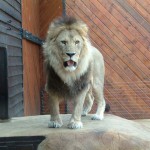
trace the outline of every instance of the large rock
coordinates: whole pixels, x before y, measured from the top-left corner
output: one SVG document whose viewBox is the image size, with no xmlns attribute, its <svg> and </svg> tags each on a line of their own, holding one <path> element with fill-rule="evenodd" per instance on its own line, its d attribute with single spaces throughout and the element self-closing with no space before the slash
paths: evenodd
<svg viewBox="0 0 150 150">
<path fill-rule="evenodd" d="M 67 116 L 63 116 L 63 121 L 65 124 L 63 128 L 57 129 L 49 129 L 50 131 L 47 136 L 47 137 L 39 146 L 38 150 L 150 150 L 150 127 L 146 126 L 142 124 L 115 116 L 111 115 L 106 115 L 104 120 L 102 121 L 96 121 L 90 120 L 90 114 L 88 117 L 82 118 L 84 126 L 84 128 L 82 129 L 73 130 L 67 129 L 67 123 L 69 120 L 68 114 Z"/>
<path fill-rule="evenodd" d="M 150 150 L 150 120 L 142 120 L 132 121 L 125 119 L 112 115 L 106 114 L 103 121 L 97 121 L 91 120 L 91 115 L 81 118 L 84 126 L 82 129 L 72 130 L 67 128 L 67 124 L 70 118 L 70 115 L 61 115 L 64 125 L 62 128 L 56 129 L 52 129 L 48 128 L 48 121 L 50 117 L 49 115 L 39 116 L 24 117 L 14 118 L 6 122 L 4 121 L 0 121 L 0 137 L 29 136 L 46 136 L 46 138 L 39 146 L 38 150 Z"/>
</svg>

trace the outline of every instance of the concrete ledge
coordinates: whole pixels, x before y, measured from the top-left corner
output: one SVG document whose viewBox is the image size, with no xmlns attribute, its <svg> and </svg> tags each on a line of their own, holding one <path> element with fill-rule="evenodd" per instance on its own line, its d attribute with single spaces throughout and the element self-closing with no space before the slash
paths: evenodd
<svg viewBox="0 0 150 150">
<path fill-rule="evenodd" d="M 59 149 L 71 150 L 69 149 L 73 150 L 78 148 L 83 149 L 87 149 L 91 150 L 93 149 L 108 150 L 106 149 L 115 150 L 119 150 L 120 146 L 124 146 L 120 150 L 150 150 L 150 128 L 148 125 L 150 120 L 143 120 L 145 121 L 140 120 L 132 121 L 125 119 L 112 115 L 106 114 L 104 121 L 97 121 L 91 120 L 91 115 L 81 118 L 84 126 L 82 129 L 73 130 L 66 128 L 70 118 L 70 115 L 61 115 L 64 125 L 62 128 L 56 129 L 51 129 L 47 127 L 49 119 L 49 115 L 14 118 L 7 122 L 0 122 L 0 137 L 28 136 L 45 136 L 48 138 L 42 142 L 38 150 L 46 150 L 46 147 L 49 147 L 50 150 L 57 149 L 59 144 Z"/>
</svg>

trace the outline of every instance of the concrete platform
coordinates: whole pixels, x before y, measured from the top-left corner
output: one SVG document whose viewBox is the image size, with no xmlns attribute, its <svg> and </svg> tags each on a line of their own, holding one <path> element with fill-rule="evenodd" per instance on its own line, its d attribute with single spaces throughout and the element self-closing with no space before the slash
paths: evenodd
<svg viewBox="0 0 150 150">
<path fill-rule="evenodd" d="M 102 121 L 97 121 L 91 120 L 91 115 L 85 116 L 87 117 L 82 117 L 82 121 L 84 126 L 83 129 L 72 130 L 67 128 L 67 125 L 69 121 L 71 115 L 67 114 L 68 115 L 61 115 L 64 124 L 62 128 L 56 129 L 54 129 L 48 128 L 48 122 L 51 116 L 47 115 L 33 116 L 25 117 L 13 118 L 7 121 L 0 121 L 0 137 L 22 136 L 45 136 L 49 134 L 49 133 L 64 132 L 73 132 L 71 131 L 79 132 L 83 132 L 89 130 L 93 128 L 96 130 L 97 129 L 101 129 L 108 128 L 108 126 L 111 130 L 116 129 L 112 126 L 119 126 L 119 122 L 117 123 L 117 119 L 118 121 L 120 120 L 125 122 L 126 125 L 128 121 L 131 124 L 135 124 L 140 126 L 140 124 L 143 126 L 145 126 L 150 129 L 150 119 L 136 120 L 135 121 L 135 122 L 112 115 L 107 114 L 105 115 L 105 119 Z M 122 124 L 122 126 L 120 123 L 121 128 L 124 128 L 125 130 L 122 130 L 122 132 L 126 132 L 126 127 Z M 131 128 L 132 129 L 127 129 L 129 130 L 133 129 Z M 137 122 L 139 123 L 134 123 Z"/>
<path fill-rule="evenodd" d="M 35 116 L 17 118 L 13 118 L 8 121 L 0 121 L 0 138 L 8 137 L 41 136 L 45 136 L 46 138 L 40 145 L 38 150 L 63 150 L 61 149 L 70 150 L 74 150 L 78 149 L 83 150 L 107 150 L 105 149 L 114 150 L 150 150 L 150 120 L 146 119 L 142 120 L 137 120 L 133 121 L 125 119 L 112 115 L 106 114 L 104 120 L 102 121 L 91 120 L 91 114 L 86 117 L 82 117 L 83 127 L 82 129 L 75 129 L 77 130 L 68 129 L 67 126 L 71 115 L 61 115 L 64 124 L 62 128 L 56 129 L 48 128 L 48 122 L 51 116 L 47 115 Z"/>
<path fill-rule="evenodd" d="M 138 120 L 133 120 L 136 122 L 148 127 L 149 129 L 150 127 L 150 119 L 140 119 Z"/>
</svg>

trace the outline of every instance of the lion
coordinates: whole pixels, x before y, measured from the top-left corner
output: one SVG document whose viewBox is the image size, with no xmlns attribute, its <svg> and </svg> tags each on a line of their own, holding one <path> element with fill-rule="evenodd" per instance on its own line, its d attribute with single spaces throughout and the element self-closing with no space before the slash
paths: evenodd
<svg viewBox="0 0 150 150">
<path fill-rule="evenodd" d="M 97 104 L 97 109 L 95 114 L 93 115 L 92 120 L 103 120 L 104 116 L 105 107 L 106 105 L 103 92 L 104 84 L 104 71 L 105 73 L 104 60 L 102 54 L 94 47 L 92 45 L 89 39 L 88 28 L 86 24 L 82 21 L 73 17 L 66 16 L 68 17 L 61 17 L 56 19 L 50 24 L 47 35 L 46 40 L 43 47 L 44 56 L 45 60 L 46 74 L 46 90 L 49 95 L 50 111 L 51 117 L 48 127 L 53 128 L 60 128 L 63 124 L 59 112 L 59 104 L 62 99 L 70 99 L 73 101 L 74 107 L 71 118 L 68 125 L 68 128 L 73 129 L 82 128 L 81 116 L 86 116 L 90 111 L 92 107 L 93 101 L 96 100 Z"/>
</svg>

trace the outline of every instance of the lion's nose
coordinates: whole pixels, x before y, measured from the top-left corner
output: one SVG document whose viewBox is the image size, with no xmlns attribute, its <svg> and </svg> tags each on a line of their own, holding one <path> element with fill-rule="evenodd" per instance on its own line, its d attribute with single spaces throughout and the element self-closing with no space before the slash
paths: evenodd
<svg viewBox="0 0 150 150">
<path fill-rule="evenodd" d="M 66 53 L 70 58 L 77 53 Z"/>
</svg>

